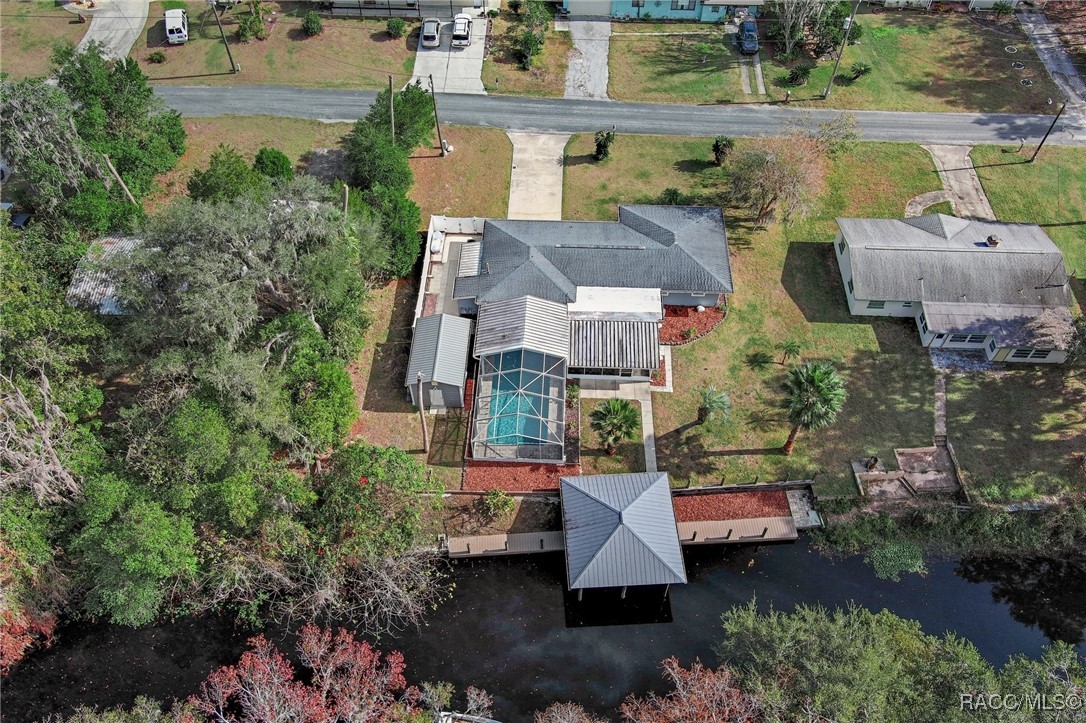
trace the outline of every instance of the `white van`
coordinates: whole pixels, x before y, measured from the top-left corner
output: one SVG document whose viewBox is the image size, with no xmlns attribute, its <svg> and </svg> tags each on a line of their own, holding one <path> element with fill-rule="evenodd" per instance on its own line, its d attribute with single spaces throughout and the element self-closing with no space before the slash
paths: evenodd
<svg viewBox="0 0 1086 723">
<path fill-rule="evenodd" d="M 184 9 L 172 9 L 166 11 L 164 15 L 165 19 L 166 33 L 168 43 L 174 45 L 187 43 L 188 37 L 188 31 L 187 14 Z"/>
</svg>

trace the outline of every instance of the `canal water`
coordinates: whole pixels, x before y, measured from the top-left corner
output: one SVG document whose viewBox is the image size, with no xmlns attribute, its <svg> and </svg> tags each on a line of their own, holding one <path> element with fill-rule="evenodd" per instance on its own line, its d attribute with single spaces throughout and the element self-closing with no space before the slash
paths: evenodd
<svg viewBox="0 0 1086 723">
<path fill-rule="evenodd" d="M 572 700 L 615 720 L 618 706 L 628 693 L 664 689 L 658 662 L 674 654 L 684 665 L 696 658 L 714 665 L 713 645 L 721 636 L 720 613 L 756 598 L 760 606 L 789 610 L 799 603 L 844 606 L 850 602 L 914 619 L 931 635 L 951 631 L 974 642 L 986 659 L 1001 666 L 1011 654 L 1039 655 L 1050 634 L 1076 643 L 1079 652 L 1086 655 L 1082 637 L 1086 611 L 1086 564 L 1048 561 L 986 562 L 960 566 L 954 561 L 935 561 L 925 577 L 911 575 L 897 583 L 878 580 L 858 556 L 833 561 L 813 551 L 805 539 L 795 544 L 754 548 L 708 547 L 686 551 L 689 585 L 672 587 L 665 600 L 661 590 L 620 599 L 617 591 L 587 591 L 581 603 L 564 593 L 564 563 L 561 553 L 453 563 L 454 597 L 431 615 L 426 628 L 379 641 L 380 648 L 401 650 L 406 656 L 408 681 L 447 680 L 462 688 L 475 684 L 496 696 L 495 716 L 506 723 L 530 721 L 532 712 L 556 700 Z M 65 626 L 54 648 L 34 654 L 3 683 L 4 720 L 29 721 L 82 704 L 104 706 L 130 703 L 139 693 L 163 699 L 191 694 L 213 667 L 236 660 L 249 633 L 224 618 L 204 618 L 134 630 L 99 623 Z M 272 631 L 269 637 L 289 646 L 284 631 Z"/>
</svg>

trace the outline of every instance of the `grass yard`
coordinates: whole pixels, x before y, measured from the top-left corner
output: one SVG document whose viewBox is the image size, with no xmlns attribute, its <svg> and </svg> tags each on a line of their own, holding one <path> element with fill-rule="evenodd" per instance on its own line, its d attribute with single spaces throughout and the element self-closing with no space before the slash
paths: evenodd
<svg viewBox="0 0 1086 723">
<path fill-rule="evenodd" d="M 616 100 L 673 103 L 735 102 L 754 98 L 745 96 L 742 91 L 738 55 L 727 40 L 731 37 L 710 26 L 685 26 L 670 24 L 629 23 L 613 23 L 613 32 L 623 34 L 611 36 L 609 52 L 609 95 Z M 678 34 L 686 27 L 698 32 L 687 34 Z M 672 35 L 652 35 L 653 32 L 676 33 Z"/>
<path fill-rule="evenodd" d="M 1086 148 L 1046 146 L 1033 164 L 1018 161 L 1027 161 L 1034 148 L 1026 148 L 1022 155 L 1013 153 L 1016 147 L 976 146 L 970 153 L 991 205 L 1000 221 L 1039 223 L 1064 253 L 1068 269 L 1076 272 L 1075 294 L 1080 304 L 1086 304 L 1086 213 Z"/>
<path fill-rule="evenodd" d="M 866 9 L 857 16 L 865 31 L 860 42 L 847 48 L 830 100 L 819 99 L 832 71 L 833 63 L 828 61 L 817 66 L 805 87 L 790 87 L 784 79 L 788 69 L 770 60 L 764 48 L 762 54 L 767 96 L 743 95 L 735 52 L 724 38 L 700 42 L 690 35 L 684 41 L 674 36 L 613 36 L 610 54 L 611 95 L 622 100 L 691 103 L 780 101 L 790 89 L 794 101 L 802 101 L 802 106 L 912 111 L 959 112 L 963 111 L 1055 113 L 1047 98 L 1056 97 L 1056 89 L 1026 37 L 1010 37 L 976 24 L 964 15 L 931 15 L 909 12 L 886 12 L 875 15 Z M 855 82 L 849 80 L 849 69 L 854 62 L 867 62 L 874 72 Z M 615 31 L 628 32 L 636 24 L 615 24 Z M 666 25 L 666 33 L 687 26 Z M 1024 69 L 1013 69 L 1012 61 L 1023 63 Z M 1021 86 L 1021 79 L 1031 80 L 1032 87 Z M 1005 52 L 1008 45 L 1017 49 L 1013 54 Z"/>
<path fill-rule="evenodd" d="M 547 32 L 542 52 L 534 61 L 531 69 L 525 70 L 520 67 L 515 45 L 522 28 L 507 11 L 492 20 L 491 35 L 493 44 L 483 62 L 482 73 L 483 84 L 488 93 L 550 97 L 562 97 L 565 89 L 565 79 L 572 42 L 568 32 L 557 32 L 552 29 Z"/>
<path fill-rule="evenodd" d="M 729 317 L 715 331 L 693 344 L 673 348 L 676 392 L 653 396 L 659 467 L 669 471 L 677 484 L 737 483 L 814 477 L 820 495 L 850 494 L 854 491 L 847 460 L 873 454 L 892 458 L 892 449 L 932 443 L 934 371 L 909 322 L 885 319 L 854 319 L 848 313 L 831 244 L 836 228 L 833 218 L 843 215 L 900 216 L 909 197 L 940 188 L 929 155 L 917 145 L 862 142 L 852 154 L 836 160 L 827 190 L 811 218 L 793 226 L 754 230 L 746 213 L 726 211 L 736 291 L 730 298 Z M 564 218 L 615 220 L 619 203 L 652 201 L 667 187 L 718 199 L 725 172 L 710 163 L 710 139 L 619 135 L 608 161 L 601 164 L 582 162 L 593 146 L 588 134 L 571 138 L 565 185 Z M 831 358 L 846 373 L 850 395 L 840 422 L 823 431 L 801 435 L 793 457 L 778 453 L 790 430 L 780 408 L 783 368 L 776 346 L 787 339 L 799 340 L 805 359 Z M 711 382 L 733 397 L 733 418 L 696 427 L 697 391 Z M 748 363 L 757 352 L 772 354 L 774 362 L 760 367 Z"/>
<path fill-rule="evenodd" d="M 373 89 L 387 87 L 387 75 L 393 74 L 398 84 L 406 83 L 413 70 L 418 31 L 414 27 L 406 37 L 396 40 L 387 35 L 384 20 L 323 17 L 324 30 L 318 37 L 308 38 L 301 29 L 302 17 L 311 6 L 306 3 L 263 3 L 275 13 L 265 20 L 270 31 L 266 40 L 237 41 L 238 18 L 250 12 L 247 5 L 242 4 L 224 14 L 222 20 L 235 62 L 241 66 L 241 74 L 233 74 L 215 19 L 204 2 L 152 2 L 144 34 L 137 40 L 131 52 L 148 76 L 160 83 L 223 85 L 250 84 L 285 84 L 308 87 Z M 163 13 L 166 6 L 188 8 L 190 42 L 172 47 L 166 43 Z M 164 52 L 168 60 L 160 65 L 149 62 L 148 56 L 155 51 Z"/>
<path fill-rule="evenodd" d="M 82 38 L 88 25 L 80 23 L 77 16 L 49 0 L 33 0 L 29 2 L 0 2 L 0 72 L 7 74 L 11 80 L 20 80 L 26 77 L 45 75 L 50 69 L 50 58 L 54 45 L 61 43 L 77 44 Z"/>
<path fill-rule="evenodd" d="M 456 216 L 505 217 L 508 209 L 509 189 L 512 160 L 512 145 L 504 131 L 490 128 L 442 126 L 444 139 L 454 148 L 453 154 L 441 158 L 435 142 L 434 148 L 417 150 L 410 162 L 416 179 L 410 195 L 422 209 L 422 221 L 425 226 L 433 214 Z"/>
<path fill-rule="evenodd" d="M 987 498 L 999 501 L 1019 501 L 1076 490 L 1086 490 L 1086 467 L 1081 456 L 1086 447 L 1086 384 L 1080 375 L 1065 374 L 1064 369 L 1040 365 L 1030 368 L 1024 366 L 998 375 L 951 377 L 948 381 L 948 430 L 972 490 Z"/>
<path fill-rule="evenodd" d="M 632 439 L 619 445 L 615 455 L 609 455 L 604 449 L 599 436 L 591 427 L 591 413 L 604 404 L 604 400 L 581 398 L 581 438 L 580 461 L 583 475 L 643 472 L 645 468 L 644 449 L 640 426 Z M 640 408 L 639 402 L 633 401 L 634 406 Z"/>
</svg>

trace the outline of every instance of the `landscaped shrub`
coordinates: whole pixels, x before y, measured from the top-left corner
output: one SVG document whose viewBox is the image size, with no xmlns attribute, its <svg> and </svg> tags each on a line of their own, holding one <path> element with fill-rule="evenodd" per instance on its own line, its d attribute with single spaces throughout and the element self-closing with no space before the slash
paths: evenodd
<svg viewBox="0 0 1086 723">
<path fill-rule="evenodd" d="M 500 520 L 510 515 L 514 511 L 516 504 L 515 500 L 501 489 L 492 489 L 486 493 L 486 496 L 482 500 L 482 506 L 484 514 L 489 520 L 494 521 Z"/>
<path fill-rule="evenodd" d="M 873 67 L 869 64 L 861 61 L 859 62 L 853 63 L 850 69 L 850 74 L 853 81 L 857 80 L 871 73 Z"/>
<path fill-rule="evenodd" d="M 806 63 L 802 63 L 793 67 L 789 72 L 787 77 L 787 81 L 790 85 L 797 86 L 801 86 L 806 85 L 813 69 L 811 65 Z"/>
<path fill-rule="evenodd" d="M 733 138 L 723 135 L 719 135 L 714 138 L 712 146 L 712 151 L 715 163 L 720 167 L 726 162 L 728 154 L 735 148 L 735 142 Z"/>
<path fill-rule="evenodd" d="M 320 34 L 323 30 L 323 22 L 318 13 L 314 11 L 309 11 L 304 17 L 301 28 L 308 37 L 314 37 Z"/>
<path fill-rule="evenodd" d="M 487 11 L 487 17 L 492 19 L 499 17 L 501 11 L 493 8 Z"/>
<path fill-rule="evenodd" d="M 522 69 L 527 70 L 531 69 L 534 57 L 541 51 L 543 43 L 542 39 L 533 31 L 526 29 L 518 36 L 517 43 L 517 49 Z"/>
<path fill-rule="evenodd" d="M 609 155 L 611 145 L 615 138 L 615 131 L 604 131 L 600 130 L 595 135 L 595 144 L 594 159 L 597 161 L 605 160 Z"/>
<path fill-rule="evenodd" d="M 263 147 L 257 152 L 253 165 L 253 169 L 264 176 L 271 178 L 291 179 L 294 175 L 293 166 L 288 156 L 274 148 Z"/>
<path fill-rule="evenodd" d="M 161 64 L 166 62 L 167 58 L 166 54 L 162 51 L 155 51 L 150 54 L 147 59 L 149 63 L 157 64 Z"/>
<path fill-rule="evenodd" d="M 264 9 L 258 0 L 250 0 L 249 4 L 250 12 L 247 14 L 239 16 L 238 21 L 238 37 L 240 41 L 245 42 L 254 39 L 264 40 L 267 36 L 267 31 L 264 20 Z"/>
<path fill-rule="evenodd" d="M 665 189 L 661 194 L 658 202 L 662 205 L 683 205 L 686 201 L 685 195 L 677 188 L 670 187 Z"/>
<path fill-rule="evenodd" d="M 405 20 L 399 17 L 395 17 L 389 19 L 386 23 L 386 30 L 391 37 L 395 39 L 401 38 L 406 34 L 407 28 L 407 24 Z"/>
<path fill-rule="evenodd" d="M 992 13 L 998 17 L 1004 17 L 1013 14 L 1014 10 L 1014 7 L 1012 3 L 1005 1 L 1001 1 L 995 3 L 992 7 Z"/>
<path fill-rule="evenodd" d="M 689 327 L 684 333 L 684 337 L 689 340 L 694 339 L 697 335 L 697 329 L 694 327 Z"/>
</svg>

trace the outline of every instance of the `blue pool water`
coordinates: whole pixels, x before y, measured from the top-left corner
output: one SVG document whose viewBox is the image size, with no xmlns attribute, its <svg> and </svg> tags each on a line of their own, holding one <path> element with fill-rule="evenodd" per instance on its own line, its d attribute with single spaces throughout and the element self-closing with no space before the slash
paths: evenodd
<svg viewBox="0 0 1086 723">
<path fill-rule="evenodd" d="M 500 445 L 517 445 L 530 444 L 535 441 L 526 435 L 527 421 L 533 413 L 528 399 L 514 391 L 509 392 L 505 391 L 493 394 L 492 407 L 495 415 L 503 415 L 491 420 L 488 429 L 488 440 L 491 444 Z"/>
</svg>

